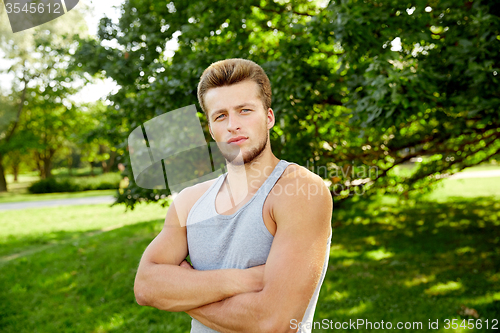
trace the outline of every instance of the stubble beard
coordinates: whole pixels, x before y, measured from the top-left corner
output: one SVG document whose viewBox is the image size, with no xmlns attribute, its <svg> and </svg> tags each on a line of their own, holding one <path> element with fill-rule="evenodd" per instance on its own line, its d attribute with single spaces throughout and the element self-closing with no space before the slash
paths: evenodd
<svg viewBox="0 0 500 333">
<path fill-rule="evenodd" d="M 265 149 L 267 145 L 268 137 L 269 133 L 266 130 L 266 135 L 263 141 L 259 143 L 259 145 L 250 150 L 246 156 L 245 155 L 244 153 L 243 157 L 243 164 L 247 164 L 253 161 L 262 154 L 262 153 Z"/>
<path fill-rule="evenodd" d="M 258 158 L 266 148 L 269 134 L 266 130 L 266 135 L 264 139 L 255 147 L 251 149 L 247 153 L 243 153 L 243 164 L 248 164 Z M 227 146 L 226 145 L 226 149 L 220 149 L 222 155 L 223 155 L 227 162 L 233 165 L 242 165 L 241 158 L 235 157 L 241 153 L 241 150 L 237 151 Z"/>
</svg>

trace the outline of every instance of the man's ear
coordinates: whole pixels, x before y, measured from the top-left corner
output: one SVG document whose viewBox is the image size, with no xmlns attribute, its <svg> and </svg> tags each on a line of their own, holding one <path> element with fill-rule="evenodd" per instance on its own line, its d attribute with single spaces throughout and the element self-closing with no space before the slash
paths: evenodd
<svg viewBox="0 0 500 333">
<path fill-rule="evenodd" d="M 267 129 L 271 129 L 274 125 L 275 124 L 275 120 L 274 111 L 270 108 L 269 107 L 267 114 Z"/>
</svg>

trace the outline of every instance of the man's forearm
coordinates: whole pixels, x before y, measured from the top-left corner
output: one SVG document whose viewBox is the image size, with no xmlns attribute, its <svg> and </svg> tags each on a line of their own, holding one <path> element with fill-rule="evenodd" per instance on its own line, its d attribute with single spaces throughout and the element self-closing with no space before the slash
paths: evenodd
<svg viewBox="0 0 500 333">
<path fill-rule="evenodd" d="M 192 317 L 196 319 L 206 326 L 223 333 L 244 332 L 265 332 L 272 331 L 271 327 L 272 323 L 272 317 L 270 313 L 263 308 L 263 292 L 251 292 L 239 294 L 224 300 L 199 307 L 186 312 Z"/>
<path fill-rule="evenodd" d="M 148 263 L 140 268 L 136 277 L 134 289 L 137 301 L 141 305 L 145 305 L 152 306 L 159 309 L 169 311 L 184 311 L 199 307 L 206 304 L 213 303 L 243 292 L 248 292 L 251 287 L 245 278 L 243 270 L 232 269 L 205 271 L 201 271 L 189 269 L 174 265 Z"/>
</svg>

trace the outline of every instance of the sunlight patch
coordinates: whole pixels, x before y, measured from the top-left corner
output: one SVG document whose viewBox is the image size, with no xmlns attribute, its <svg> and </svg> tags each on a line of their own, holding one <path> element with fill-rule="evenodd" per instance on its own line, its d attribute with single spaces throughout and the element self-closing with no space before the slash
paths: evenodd
<svg viewBox="0 0 500 333">
<path fill-rule="evenodd" d="M 327 295 L 324 299 L 326 301 L 340 301 L 348 297 L 349 295 L 350 294 L 346 291 L 338 292 L 340 291 L 335 290 Z"/>
<path fill-rule="evenodd" d="M 410 280 L 408 280 L 404 281 L 404 285 L 407 287 L 413 287 L 417 285 L 424 284 L 435 280 L 435 275 L 428 275 L 430 276 L 422 275 L 417 275 L 417 276 Z"/>
<path fill-rule="evenodd" d="M 377 250 L 371 251 L 365 253 L 365 256 L 373 260 L 377 260 L 377 261 L 382 259 L 389 258 L 395 255 L 394 254 L 394 253 L 387 251 L 382 247 Z"/>
<path fill-rule="evenodd" d="M 362 301 L 359 303 L 360 304 L 349 309 L 338 309 L 336 312 L 340 313 L 338 314 L 349 315 L 355 315 L 363 313 L 372 308 L 372 304 L 373 303 L 369 302 L 366 303 Z"/>
<path fill-rule="evenodd" d="M 441 283 L 437 284 L 430 288 L 425 290 L 425 293 L 429 295 L 442 295 L 455 291 L 463 289 L 463 286 L 461 282 L 451 281 L 450 281 L 446 283 Z"/>
<path fill-rule="evenodd" d="M 468 252 L 473 253 L 475 252 L 475 249 L 468 246 L 464 247 L 462 247 L 455 250 L 455 253 L 460 255 Z"/>
<path fill-rule="evenodd" d="M 470 306 L 484 305 L 485 304 L 492 303 L 495 301 L 500 301 L 500 292 L 495 292 L 497 293 L 491 293 L 473 298 L 468 299 L 466 304 Z"/>
<path fill-rule="evenodd" d="M 100 324 L 95 330 L 95 332 L 107 332 L 114 329 L 117 329 L 124 325 L 125 322 L 122 315 L 120 314 L 114 314 L 113 316 L 108 323 Z"/>
</svg>

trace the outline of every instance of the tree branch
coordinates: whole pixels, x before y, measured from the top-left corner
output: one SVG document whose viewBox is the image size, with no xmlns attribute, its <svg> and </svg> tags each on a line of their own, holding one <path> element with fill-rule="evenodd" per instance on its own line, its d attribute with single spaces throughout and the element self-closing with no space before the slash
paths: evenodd
<svg viewBox="0 0 500 333">
<path fill-rule="evenodd" d="M 263 8 L 259 6 L 253 5 L 253 6 L 258 8 L 263 11 L 271 12 L 279 14 L 283 14 L 287 12 L 290 12 L 294 14 L 302 16 L 306 16 L 311 17 L 315 15 L 316 14 L 303 13 L 292 10 L 287 11 L 287 10 L 280 11 L 278 10 L 267 8 Z"/>
</svg>

